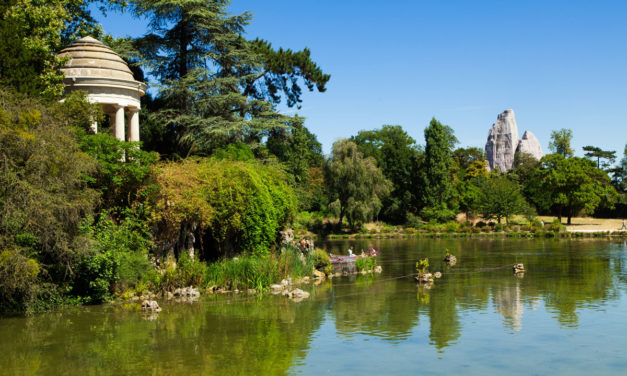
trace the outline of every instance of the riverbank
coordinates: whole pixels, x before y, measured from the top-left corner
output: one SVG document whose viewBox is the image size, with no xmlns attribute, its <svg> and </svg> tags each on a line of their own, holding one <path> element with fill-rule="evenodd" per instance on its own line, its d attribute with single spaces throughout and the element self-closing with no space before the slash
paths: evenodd
<svg viewBox="0 0 627 376">
<path fill-rule="evenodd" d="M 466 222 L 456 221 L 441 224 L 433 223 L 420 224 L 416 227 L 406 226 L 395 226 L 380 222 L 367 223 L 357 232 L 348 231 L 339 233 L 327 232 L 319 232 L 302 229 L 296 232 L 297 238 L 310 238 L 319 240 L 328 239 L 376 239 L 399 238 L 415 238 L 466 237 L 471 238 L 494 237 L 543 238 L 578 238 L 627 237 L 627 230 L 621 229 L 623 223 L 621 219 L 606 219 L 582 217 L 572 218 L 570 226 L 558 221 L 556 217 L 542 216 L 530 223 L 522 218 L 513 218 L 509 224 L 488 223 L 481 221 Z"/>
<path fill-rule="evenodd" d="M 151 279 L 143 281 L 135 287 L 119 292 L 114 301 L 131 302 L 141 302 L 145 300 L 160 299 L 171 301 L 192 301 L 205 294 L 245 293 L 249 295 L 269 292 L 276 293 L 284 293 L 290 297 L 303 298 L 296 286 L 314 283 L 319 283 L 323 280 L 350 274 L 381 273 L 381 268 L 373 257 L 366 263 L 355 262 L 350 270 L 346 268 L 334 268 L 327 252 L 321 249 L 309 249 L 302 252 L 294 243 L 285 243 L 276 254 L 262 255 L 243 255 L 208 263 L 182 255 L 176 266 L 170 264 L 163 269 L 156 269 Z"/>
<path fill-rule="evenodd" d="M 359 233 L 345 234 L 330 234 L 325 236 L 324 239 L 332 240 L 347 239 L 381 239 L 404 238 L 448 238 L 465 238 L 513 237 L 520 238 L 589 238 L 612 237 L 627 237 L 627 231 L 604 231 L 580 230 L 578 231 L 568 231 L 564 232 L 546 231 L 527 232 L 513 231 L 505 231 L 484 233 L 456 232 L 417 232 L 413 233 L 399 232 L 368 234 Z M 314 237 L 321 239 L 319 235 L 308 233 L 305 236 Z"/>
</svg>

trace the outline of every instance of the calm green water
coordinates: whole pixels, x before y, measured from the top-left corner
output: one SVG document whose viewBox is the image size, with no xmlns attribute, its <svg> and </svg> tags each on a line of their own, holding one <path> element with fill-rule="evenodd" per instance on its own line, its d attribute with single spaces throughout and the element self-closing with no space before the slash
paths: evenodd
<svg viewBox="0 0 627 376">
<path fill-rule="evenodd" d="M 384 267 L 383 275 L 337 278 L 319 285 L 305 287 L 313 293 L 307 301 L 295 303 L 279 296 L 206 296 L 196 303 L 162 304 L 164 311 L 153 317 L 113 305 L 80 308 L 30 317 L 0 318 L 0 375 L 99 375 L 174 374 L 237 375 L 311 374 L 522 374 L 614 375 L 627 373 L 627 243 L 581 240 L 391 240 L 352 242 L 357 250 L 372 245 L 383 251 L 378 263 Z M 423 256 L 431 259 L 432 271 L 440 270 L 445 274 L 429 289 L 418 287 L 412 279 L 395 277 L 413 273 L 415 261 Z M 528 270 L 522 278 L 516 278 L 504 265 L 523 262 Z M 447 249 L 458 257 L 457 265 L 448 269 L 440 260 Z M 349 242 L 329 242 L 323 245 L 334 254 L 347 249 Z"/>
</svg>

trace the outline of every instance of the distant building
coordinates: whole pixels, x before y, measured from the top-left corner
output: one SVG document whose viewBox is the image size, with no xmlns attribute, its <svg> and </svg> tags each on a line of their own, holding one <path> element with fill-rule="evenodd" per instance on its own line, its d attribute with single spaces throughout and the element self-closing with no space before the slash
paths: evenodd
<svg viewBox="0 0 627 376">
<path fill-rule="evenodd" d="M 60 51 L 59 56 L 67 56 L 71 58 L 61 70 L 65 75 L 64 81 L 66 94 L 76 90 L 82 90 L 88 93 L 88 100 L 93 103 L 99 103 L 104 113 L 110 116 L 111 132 L 118 139 L 124 141 L 140 141 L 139 122 L 140 98 L 144 95 L 147 87 L 143 82 L 136 81 L 128 65 L 119 55 L 99 41 L 91 37 L 85 37 L 76 41 L 70 46 Z M 93 132 L 98 133 L 97 124 L 95 121 L 92 125 Z"/>
</svg>

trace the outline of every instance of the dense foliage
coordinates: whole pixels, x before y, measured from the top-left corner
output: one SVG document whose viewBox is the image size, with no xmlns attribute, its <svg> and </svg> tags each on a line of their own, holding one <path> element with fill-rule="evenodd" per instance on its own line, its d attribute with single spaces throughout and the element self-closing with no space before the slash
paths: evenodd
<svg viewBox="0 0 627 376">
<path fill-rule="evenodd" d="M 288 127 L 292 119 L 274 110 L 274 105 L 285 95 L 290 106 L 300 102 L 301 90 L 298 83 L 301 78 L 308 88 L 323 91 L 329 78 L 310 58 L 310 51 L 274 50 L 268 42 L 262 40 L 248 41 L 242 35 L 251 18 L 251 14 L 231 15 L 227 13 L 228 1 L 205 0 L 134 0 L 132 4 L 135 15 L 149 19 L 149 33 L 135 40 L 134 44 L 144 66 L 158 79 L 161 88 L 152 106 L 151 120 L 159 125 L 160 138 L 172 138 L 178 141 L 174 153 L 185 156 L 189 153 L 210 154 L 216 149 L 234 142 L 242 142 L 255 146 L 272 130 Z"/>
<path fill-rule="evenodd" d="M 304 88 L 323 93 L 330 78 L 312 59 L 310 49 L 294 50 L 273 47 L 269 41 L 245 39 L 245 29 L 251 20 L 251 14 L 229 15 L 229 0 L 7 0 L 0 5 L 0 221 L 0 310 L 36 311 L 63 304 L 104 302 L 129 289 L 171 289 L 182 286 L 215 284 L 236 288 L 265 288 L 279 278 L 309 275 L 314 268 L 329 269 L 328 254 L 318 250 L 304 255 L 290 244 L 279 247 L 278 232 L 291 225 L 316 232 L 342 231 L 345 218 L 352 230 L 370 231 L 362 224 L 376 219 L 435 232 L 501 230 L 504 225 L 484 222 L 525 214 L 528 227 L 544 231 L 540 222 L 532 219 L 535 210 L 560 217 L 603 212 L 615 216 L 627 207 L 627 156 L 614 167 L 615 152 L 588 145 L 583 149 L 589 159 L 573 157 L 571 130 L 553 131 L 551 147 L 555 152 L 538 161 L 528 154 L 516 154 L 514 168 L 505 174 L 487 172 L 484 151 L 475 147 L 453 149 L 457 142 L 452 129 L 433 118 L 424 132 L 425 146 L 419 146 L 401 126 L 386 125 L 334 143 L 330 156 L 323 156 L 321 145 L 300 116 L 288 116 L 278 111 L 278 104 L 300 107 Z M 155 79 L 153 90 L 141 99 L 142 143 L 122 142 L 107 134 L 93 134 L 90 126 L 94 120 L 107 126 L 100 107 L 89 103 L 86 93 L 76 92 L 63 98 L 63 77 L 59 69 L 65 62 L 55 54 L 74 40 L 88 34 L 100 39 L 123 56 L 138 80 Z M 126 8 L 149 22 L 145 35 L 137 39 L 106 36 L 89 12 L 95 4 L 109 10 Z M 478 226 L 452 221 L 461 210 L 468 220 L 481 216 Z M 561 222 L 547 226 L 550 231 L 562 229 Z M 380 223 L 375 225 L 391 231 L 395 226 Z M 292 223 L 298 209 L 300 220 Z"/>
<path fill-rule="evenodd" d="M 572 217 L 582 212 L 591 214 L 599 204 L 611 205 L 616 201 L 617 195 L 615 189 L 611 186 L 609 177 L 601 170 L 596 167 L 594 163 L 587 159 L 577 157 L 565 158 L 559 154 L 551 154 L 542 158 L 540 166 L 533 170 L 527 192 L 530 198 L 538 208 L 555 210 L 556 214 L 560 220 L 565 214 L 570 225 Z"/>
<path fill-rule="evenodd" d="M 409 213 L 415 208 L 416 201 L 414 189 L 417 183 L 415 178 L 421 152 L 412 138 L 400 126 L 384 125 L 381 129 L 370 131 L 361 131 L 355 136 L 350 139 L 357 144 L 359 150 L 366 157 L 373 157 L 385 176 L 392 184 L 392 189 L 389 196 L 382 201 L 381 219 L 394 223 L 404 223 Z"/>
<path fill-rule="evenodd" d="M 188 159 L 180 163 L 168 162 L 158 166 L 157 180 L 161 189 L 152 219 L 158 242 L 163 244 L 163 248 L 178 255 L 189 244 L 179 244 L 178 239 L 190 230 L 195 238 L 203 240 L 199 244 L 205 258 L 215 259 L 224 256 L 231 256 L 242 251 L 258 254 L 267 253 L 275 242 L 277 231 L 289 221 L 294 211 L 294 196 L 282 172 L 271 166 L 264 165 L 254 160 L 244 161 L 214 158 L 210 159 Z"/>
<path fill-rule="evenodd" d="M 81 257 L 88 249 L 87 240 L 82 236 L 79 226 L 83 218 L 91 214 L 98 200 L 98 193 L 88 187 L 84 177 L 95 170 L 96 165 L 79 147 L 74 130 L 63 126 L 63 105 L 46 106 L 34 100 L 23 99 L 7 91 L 0 91 L 0 198 L 0 250 L 14 256 L 3 260 L 13 266 L 5 265 L 3 275 L 5 281 L 14 278 L 19 281 L 21 277 L 12 275 L 25 268 L 31 271 L 31 275 L 38 274 L 42 281 L 71 283 L 75 269 L 81 261 Z M 37 284 L 27 279 L 26 285 L 13 287 L 17 289 L 36 289 Z M 16 301 L 13 303 L 1 302 L 8 305 L 22 306 L 27 301 Z"/>
<path fill-rule="evenodd" d="M 343 139 L 334 143 L 332 154 L 325 168 L 325 181 L 327 186 L 330 202 L 329 206 L 339 217 L 340 227 L 345 216 L 348 220 L 349 225 L 354 228 L 364 222 L 374 220 L 382 207 L 382 200 L 389 194 L 390 184 L 376 164 L 375 159 L 371 157 L 365 158 L 353 141 Z"/>
<path fill-rule="evenodd" d="M 425 219 L 430 220 L 445 221 L 454 218 L 457 213 L 457 206 L 454 199 L 454 186 L 451 177 L 451 170 L 453 162 L 452 151 L 457 140 L 454 136 L 451 128 L 443 125 L 434 118 L 424 132 L 426 141 L 424 162 L 423 162 L 421 178 L 422 182 L 421 188 L 422 192 L 421 199 L 423 207 L 420 215 Z"/>
</svg>

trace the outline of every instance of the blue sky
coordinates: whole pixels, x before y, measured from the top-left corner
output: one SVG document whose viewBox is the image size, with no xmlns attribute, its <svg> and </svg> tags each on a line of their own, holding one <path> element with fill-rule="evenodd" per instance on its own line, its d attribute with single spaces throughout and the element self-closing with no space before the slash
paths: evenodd
<svg viewBox="0 0 627 376">
<path fill-rule="evenodd" d="M 569 128 L 573 130 L 576 154 L 582 155 L 581 147 L 589 144 L 616 151 L 620 159 L 627 139 L 627 1 L 533 1 L 484 1 L 452 0 L 410 1 L 390 0 L 383 2 L 340 0 L 233 0 L 231 13 L 252 12 L 254 19 L 246 30 L 249 40 L 258 37 L 271 41 L 273 46 L 296 49 L 311 48 L 313 58 L 331 77 L 325 93 L 305 93 L 301 110 L 281 108 L 285 112 L 296 113 L 307 118 L 306 125 L 318 138 L 327 154 L 334 140 L 388 124 L 400 124 L 420 144 L 424 144 L 423 130 L 433 116 L 452 127 L 462 146 L 484 147 L 488 132 L 498 113 L 508 108 L 515 110 L 520 136 L 528 129 L 538 137 L 546 154 L 552 129 Z M 145 33 L 145 22 L 133 19 L 127 14 L 111 12 L 104 18 L 96 12 L 106 32 L 118 36 L 137 36 Z"/>
</svg>

